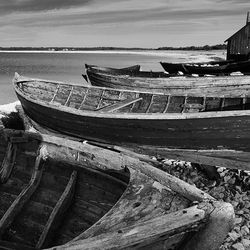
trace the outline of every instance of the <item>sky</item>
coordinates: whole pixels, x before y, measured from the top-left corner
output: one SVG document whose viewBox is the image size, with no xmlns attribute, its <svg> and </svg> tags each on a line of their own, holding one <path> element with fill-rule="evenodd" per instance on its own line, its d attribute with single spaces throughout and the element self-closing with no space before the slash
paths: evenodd
<svg viewBox="0 0 250 250">
<path fill-rule="evenodd" d="M 238 30 L 245 25 L 247 12 L 250 11 L 250 0 L 0 0 L 0 47 L 6 47 L 17 46 L 46 47 L 50 46 L 81 47 L 111 46 L 120 47 L 130 47 L 153 48 L 168 46 L 173 46 L 175 47 L 196 45 L 194 46 L 221 44 L 229 37 Z"/>
</svg>

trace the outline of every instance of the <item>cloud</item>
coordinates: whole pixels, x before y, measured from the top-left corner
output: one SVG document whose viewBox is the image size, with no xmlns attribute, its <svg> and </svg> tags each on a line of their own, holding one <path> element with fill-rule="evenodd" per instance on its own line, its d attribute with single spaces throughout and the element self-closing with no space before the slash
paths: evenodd
<svg viewBox="0 0 250 250">
<path fill-rule="evenodd" d="M 47 11 L 57 9 L 67 9 L 67 8 L 83 6 L 92 1 L 90 0 L 39 0 L 41 1 L 33 0 L 6 0 L 0 2 L 0 13 L 7 14 L 15 12 L 28 12 Z"/>
<path fill-rule="evenodd" d="M 138 23 L 145 23 L 145 24 L 158 22 L 163 24 L 186 21 L 187 22 L 197 22 L 201 23 L 210 20 L 221 20 L 222 16 L 224 18 L 242 15 L 242 10 L 237 8 L 231 9 L 217 9 L 217 10 L 210 8 L 205 9 L 173 10 L 166 8 L 153 8 L 149 10 L 142 9 L 132 10 L 102 11 L 98 11 L 86 12 L 71 10 L 56 12 L 51 15 L 51 13 L 35 13 L 15 15 L 7 20 L 4 18 L 0 19 L 1 26 L 14 24 L 13 25 L 21 27 L 46 27 L 75 26 L 98 25 L 120 25 L 124 24 L 131 25 L 132 22 L 135 26 Z M 133 27 L 131 27 L 132 31 Z"/>
<path fill-rule="evenodd" d="M 192 38 L 190 34 L 197 33 L 197 36 L 206 32 L 209 39 L 218 39 L 223 41 L 224 38 L 229 36 L 231 31 L 235 31 L 245 22 L 248 0 L 153 0 L 48 0 L 0 0 L 0 35 L 5 37 L 6 44 L 9 38 L 10 43 L 15 40 L 20 42 L 20 37 L 25 36 L 29 45 L 32 38 L 35 44 L 46 44 L 49 36 L 51 45 L 55 44 L 59 45 L 64 42 L 64 37 L 68 37 L 68 45 L 72 40 L 72 45 L 77 40 L 83 42 L 87 41 L 91 45 L 91 39 L 96 42 L 102 43 L 105 39 L 111 43 L 115 40 L 123 42 L 127 40 L 132 42 L 134 41 L 146 43 L 147 37 L 152 37 L 155 43 L 162 40 L 163 35 L 167 41 L 170 34 L 190 36 Z M 215 28 L 218 32 L 214 38 Z M 178 41 L 179 37 L 174 41 Z"/>
</svg>

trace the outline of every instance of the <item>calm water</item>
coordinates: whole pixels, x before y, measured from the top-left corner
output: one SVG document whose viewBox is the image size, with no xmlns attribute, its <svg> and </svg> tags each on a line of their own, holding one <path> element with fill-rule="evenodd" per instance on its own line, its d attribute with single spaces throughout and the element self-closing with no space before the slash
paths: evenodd
<svg viewBox="0 0 250 250">
<path fill-rule="evenodd" d="M 177 62 L 190 60 L 197 61 L 203 61 L 212 59 L 218 56 L 224 58 L 224 51 L 208 52 L 196 52 L 192 51 L 188 52 L 184 51 L 170 51 L 166 52 L 158 51 L 149 52 L 129 52 L 115 53 L 101 52 L 95 53 L 91 52 L 85 53 L 34 53 L 28 52 L 22 53 L 4 52 L 0 52 L 0 105 L 16 101 L 16 97 L 12 87 L 12 79 L 15 72 L 27 76 L 45 79 L 81 83 L 82 79 L 81 74 L 84 73 L 84 65 L 85 63 L 103 66 L 118 67 L 124 67 L 136 64 L 140 64 L 143 70 L 156 70 L 161 71 L 162 69 L 159 63 L 161 61 Z"/>
</svg>

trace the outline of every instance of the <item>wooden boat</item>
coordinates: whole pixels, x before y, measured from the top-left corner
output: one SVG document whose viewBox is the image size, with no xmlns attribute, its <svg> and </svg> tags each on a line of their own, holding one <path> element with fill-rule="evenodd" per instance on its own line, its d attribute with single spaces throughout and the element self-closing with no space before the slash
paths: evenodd
<svg viewBox="0 0 250 250">
<path fill-rule="evenodd" d="M 9 130 L 0 128 L 0 249 L 39 249 L 43 248 L 62 249 L 164 249 L 176 249 L 181 246 L 181 249 L 217 249 L 232 226 L 234 214 L 233 208 L 230 204 L 216 201 L 209 195 L 177 178 L 138 160 L 118 153 L 114 151 L 107 150 L 84 143 L 36 133 Z"/>
<path fill-rule="evenodd" d="M 203 62 L 199 62 L 193 63 L 195 62 L 187 63 L 178 63 L 160 62 L 160 63 L 164 70 L 171 74 L 177 74 L 180 72 L 184 72 L 182 73 L 188 74 L 187 70 L 185 69 L 185 65 L 189 65 L 204 66 L 222 66 L 227 64 L 230 63 L 235 62 L 231 60 L 222 60 L 220 61 L 215 61 Z"/>
<path fill-rule="evenodd" d="M 226 97 L 187 96 L 183 96 L 124 90 L 66 84 L 65 83 L 34 79 L 24 78 L 16 74 L 14 81 L 14 88 L 24 110 L 29 117 L 40 125 L 70 136 L 107 143 L 128 146 L 132 149 L 141 149 L 145 152 L 163 148 L 174 150 L 168 154 L 178 153 L 178 159 L 188 160 L 192 157 L 192 162 L 224 166 L 249 170 L 250 154 L 250 100 L 250 96 Z"/>
<path fill-rule="evenodd" d="M 146 72 L 142 71 L 131 73 L 133 74 L 128 73 L 114 74 L 110 72 L 96 72 L 91 69 L 86 69 L 87 78 L 92 85 L 120 89 L 126 89 L 144 91 L 150 91 L 158 93 L 162 93 L 178 95 L 182 95 L 184 94 L 214 96 L 236 96 L 243 95 L 250 91 L 250 76 L 220 76 L 200 77 L 170 76 L 162 72 Z"/>
<path fill-rule="evenodd" d="M 116 68 L 106 67 L 102 67 L 95 65 L 93 65 L 85 64 L 85 70 L 90 69 L 96 72 L 110 72 L 114 74 L 124 73 L 129 72 L 136 72 L 140 71 L 140 65 L 135 65 L 123 68 Z"/>
<path fill-rule="evenodd" d="M 138 72 L 140 71 L 140 65 L 134 65 L 129 67 L 121 68 L 102 67 L 95 65 L 93 65 L 85 64 L 85 70 L 91 70 L 93 72 L 102 72 L 111 73 L 115 75 L 118 74 L 122 74 Z M 82 76 L 86 82 L 89 82 L 88 76 L 86 74 L 82 74 Z"/>
<path fill-rule="evenodd" d="M 180 71 L 184 73 L 185 74 L 191 75 L 192 74 L 196 74 L 200 76 L 203 76 L 207 74 L 210 75 L 228 75 L 232 73 L 232 72 L 236 72 L 240 71 L 241 73 L 246 75 L 250 74 L 250 62 L 249 60 L 247 61 L 231 62 L 224 64 L 225 63 L 219 64 L 221 63 L 215 64 L 211 64 L 203 65 L 205 64 L 187 63 L 173 63 L 161 62 L 161 64 L 165 71 L 169 72 L 170 73 L 177 73 Z"/>
</svg>

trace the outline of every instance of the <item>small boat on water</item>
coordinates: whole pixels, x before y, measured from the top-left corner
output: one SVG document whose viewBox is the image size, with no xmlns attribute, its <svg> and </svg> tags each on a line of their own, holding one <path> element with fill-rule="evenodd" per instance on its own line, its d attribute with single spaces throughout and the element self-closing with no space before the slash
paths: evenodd
<svg viewBox="0 0 250 250">
<path fill-rule="evenodd" d="M 233 208 L 230 204 L 217 201 L 212 197 L 193 186 L 156 168 L 137 159 L 85 143 L 43 134 L 5 129 L 0 127 L 0 248 L 20 250 L 49 248 L 54 249 L 160 249 L 202 249 L 209 250 L 218 248 L 233 224 L 234 213 Z"/>
<path fill-rule="evenodd" d="M 250 60 L 246 60 L 248 61 L 240 61 L 236 62 L 224 61 L 216 63 L 211 63 L 211 62 L 206 64 L 196 63 L 174 63 L 160 62 L 160 63 L 164 69 L 166 71 L 171 74 L 176 74 L 180 71 L 184 74 L 190 75 L 195 74 L 200 75 L 198 76 L 211 75 L 228 75 L 234 72 L 240 72 L 245 75 L 249 75 L 250 73 Z"/>
<path fill-rule="evenodd" d="M 164 152 L 168 152 L 166 157 L 179 156 L 171 159 L 182 159 L 200 163 L 244 169 L 249 170 L 250 156 L 250 98 L 249 94 L 231 97 L 215 97 L 183 95 L 171 95 L 148 92 L 132 91 L 62 83 L 44 80 L 26 78 L 16 74 L 13 81 L 15 90 L 25 112 L 30 118 L 42 126 L 66 135 L 101 142 L 127 146 L 133 149 L 141 149 L 146 152 L 152 152 L 164 148 Z"/>
<path fill-rule="evenodd" d="M 237 96 L 244 95 L 248 92 L 250 92 L 250 76 L 211 76 L 203 77 L 171 76 L 163 72 L 149 72 L 141 71 L 130 73 L 129 72 L 125 73 L 114 74 L 111 72 L 98 72 L 90 68 L 86 69 L 87 78 L 92 85 L 96 86 L 120 89 L 126 89 L 144 91 L 153 91 L 151 92 L 179 95 L 187 94 L 201 96 L 199 95 L 214 96 Z"/>
</svg>

